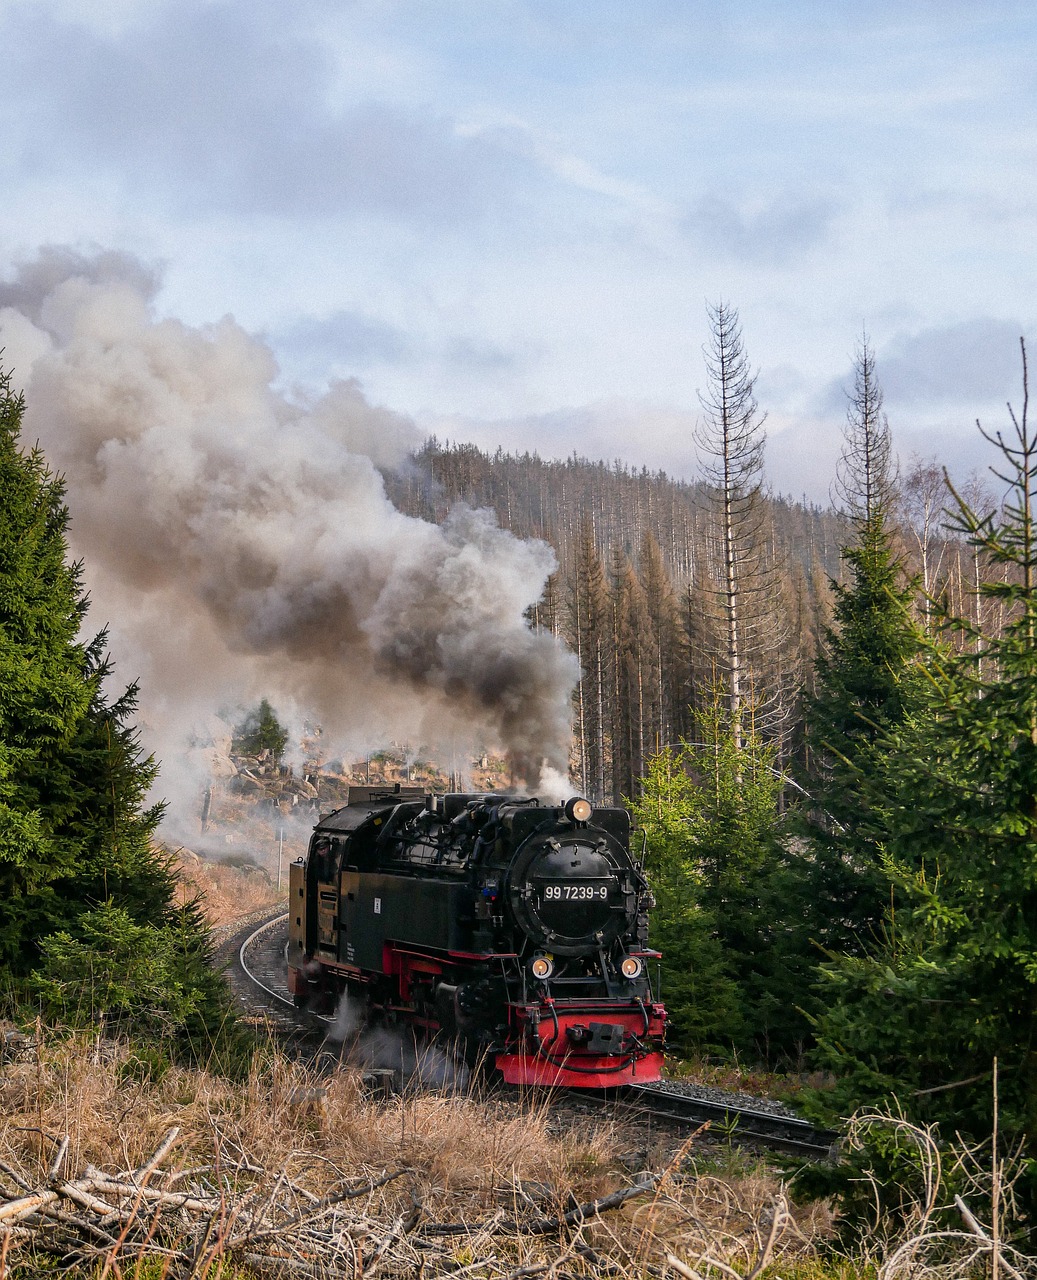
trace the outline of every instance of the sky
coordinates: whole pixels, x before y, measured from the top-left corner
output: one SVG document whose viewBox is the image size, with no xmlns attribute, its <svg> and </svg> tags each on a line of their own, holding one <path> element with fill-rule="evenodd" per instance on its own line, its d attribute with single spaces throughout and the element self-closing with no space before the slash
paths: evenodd
<svg viewBox="0 0 1037 1280">
<path fill-rule="evenodd" d="M 9 278 L 47 246 L 134 255 L 158 281 L 153 314 L 204 327 L 228 316 L 271 348 L 285 395 L 318 397 L 337 379 L 356 378 L 367 400 L 413 419 L 421 433 L 559 457 L 575 452 L 692 477 L 708 302 L 723 299 L 737 308 L 768 429 L 767 474 L 777 491 L 827 502 L 857 339 L 869 334 L 901 463 L 934 455 L 960 475 L 989 461 L 974 422 L 998 429 L 1021 394 L 1019 338 L 1037 330 L 1037 10 L 1015 0 L 747 0 L 737 5 L 691 0 L 296 0 L 1 0 L 0 279 Z"/>
</svg>

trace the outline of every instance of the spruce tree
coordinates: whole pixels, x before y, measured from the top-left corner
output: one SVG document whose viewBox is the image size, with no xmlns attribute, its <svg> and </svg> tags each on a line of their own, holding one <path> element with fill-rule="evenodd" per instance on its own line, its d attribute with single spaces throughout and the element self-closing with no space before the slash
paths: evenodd
<svg viewBox="0 0 1037 1280">
<path fill-rule="evenodd" d="M 135 707 L 136 689 L 133 685 L 112 705 L 106 697 L 105 633 L 85 645 L 77 638 L 87 609 L 79 565 L 68 565 L 66 534 L 69 517 L 61 481 L 49 472 L 39 451 L 21 452 L 18 442 L 24 399 L 11 391 L 9 375 L 0 375 L 0 671 L 0 887 L 0 962 L 24 973 L 35 960 L 41 937 L 71 924 L 84 907 L 114 896 L 132 905 L 137 917 L 158 922 L 173 896 L 170 873 L 151 852 L 151 836 L 161 815 L 161 806 L 147 807 L 145 798 L 155 778 L 154 762 L 142 756 L 130 718 Z"/>
<path fill-rule="evenodd" d="M 1029 422 L 1024 346 L 1024 402 L 1009 434 L 989 436 L 1002 455 L 994 473 L 1011 487 L 1002 508 L 981 512 L 956 497 L 956 526 L 996 569 L 980 587 L 982 597 L 1005 605 L 1006 621 L 996 630 L 944 615 L 943 624 L 953 632 L 964 626 L 972 644 L 932 658 L 921 704 L 889 739 L 882 779 L 887 872 L 901 902 L 887 914 L 882 953 L 832 964 L 828 969 L 830 1006 L 819 1026 L 820 1058 L 840 1079 L 834 1101 L 843 1111 L 895 1095 L 911 1117 L 941 1122 L 946 1138 L 959 1131 L 976 1140 L 989 1140 L 993 1125 L 991 1080 L 994 1058 L 1000 1065 L 1000 1127 L 1006 1148 L 1019 1141 L 1037 1170 L 1037 509 L 1037 436 Z M 1029 1183 L 1030 1224 L 1037 1222 L 1037 1179 Z"/>
<path fill-rule="evenodd" d="M 275 762 L 279 762 L 287 746 L 289 734 L 278 719 L 268 699 L 263 698 L 257 706 L 249 711 L 235 732 L 232 746 L 235 751 L 243 754 L 258 756 L 266 750 Z"/>
<path fill-rule="evenodd" d="M 822 650 L 815 662 L 815 693 L 806 703 L 805 732 L 808 766 L 802 783 L 810 798 L 807 830 L 809 848 L 801 868 L 807 887 L 800 928 L 806 978 L 811 967 L 810 942 L 832 951 L 858 953 L 872 945 L 889 897 L 889 882 L 883 872 L 881 854 L 882 828 L 876 809 L 875 778 L 883 757 L 883 738 L 902 721 L 911 702 L 921 640 L 910 611 L 917 586 L 908 577 L 896 548 L 891 440 L 870 346 L 865 337 L 858 348 L 837 489 L 854 538 L 841 552 L 849 573 L 846 584 L 833 582 L 833 623 L 824 633 Z"/>
<path fill-rule="evenodd" d="M 684 749 L 667 748 L 651 757 L 641 784 L 641 797 L 631 807 L 640 832 L 646 837 L 647 865 L 655 903 L 651 916 L 650 944 L 661 951 L 661 994 L 667 1005 L 669 1042 L 688 1050 L 725 1049 L 742 1037 L 745 1027 L 737 987 L 717 934 L 714 916 L 704 905 L 704 868 L 698 859 L 692 829 L 702 804 L 699 790 L 686 769 Z"/>
<path fill-rule="evenodd" d="M 61 480 L 50 473 L 38 449 L 25 453 L 18 444 L 25 399 L 12 391 L 10 376 L 0 372 L 0 975 L 5 999 L 13 1005 L 28 998 L 46 1014 L 91 1025 L 146 1009 L 136 1029 L 173 1031 L 180 1045 L 197 1057 L 243 1048 L 221 980 L 211 966 L 211 943 L 197 903 L 178 906 L 173 870 L 151 842 L 163 808 L 146 801 L 156 775 L 155 762 L 143 754 L 132 720 L 136 704 L 136 685 L 111 703 L 104 689 L 109 672 L 103 632 L 87 645 L 78 639 L 87 608 L 79 566 L 68 562 L 66 534 L 69 521 Z M 163 964 L 127 968 L 117 982 L 97 982 L 98 973 L 117 974 L 118 946 L 148 947 Z M 163 974 L 165 1001 L 155 977 Z"/>
<path fill-rule="evenodd" d="M 741 737 L 737 740 L 728 715 L 727 693 L 714 686 L 709 705 L 698 718 L 696 740 L 653 757 L 646 772 L 641 799 L 630 807 L 640 827 L 646 832 L 653 889 L 659 900 L 653 916 L 653 939 L 662 951 L 666 998 L 677 1040 L 699 1049 L 768 1051 L 769 1041 L 780 1035 L 784 1007 L 793 996 L 767 958 L 772 946 L 773 921 L 766 906 L 766 889 L 782 858 L 778 801 L 783 781 L 774 766 L 776 752 L 753 733 L 751 705 L 742 707 Z"/>
<path fill-rule="evenodd" d="M 0 966 L 23 966 L 32 956 L 43 922 L 62 914 L 62 897 L 54 885 L 72 878 L 82 869 L 82 844 L 67 831 L 79 808 L 80 798 L 72 754 L 98 686 L 97 675 L 87 672 L 87 655 L 77 639 L 85 608 L 79 566 L 67 564 L 65 533 L 68 521 L 61 482 L 50 474 L 38 449 L 26 454 L 17 446 L 25 399 L 11 390 L 10 374 L 0 373 Z"/>
</svg>

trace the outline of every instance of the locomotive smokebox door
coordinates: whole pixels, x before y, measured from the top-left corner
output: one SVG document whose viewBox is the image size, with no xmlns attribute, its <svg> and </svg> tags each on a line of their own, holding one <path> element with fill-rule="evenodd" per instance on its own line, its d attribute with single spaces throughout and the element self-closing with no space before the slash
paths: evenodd
<svg viewBox="0 0 1037 1280">
<path fill-rule="evenodd" d="M 626 923 L 625 899 L 620 878 L 621 851 L 613 851 L 605 840 L 588 838 L 578 834 L 546 837 L 534 835 L 520 848 L 509 876 L 510 899 L 516 918 L 533 941 L 560 954 L 574 955 L 612 943 L 624 930 Z"/>
</svg>

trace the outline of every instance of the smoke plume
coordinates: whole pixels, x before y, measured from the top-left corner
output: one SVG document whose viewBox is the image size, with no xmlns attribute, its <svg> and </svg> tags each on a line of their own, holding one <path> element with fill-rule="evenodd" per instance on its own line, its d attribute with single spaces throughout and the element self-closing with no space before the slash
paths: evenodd
<svg viewBox="0 0 1037 1280">
<path fill-rule="evenodd" d="M 47 249 L 0 286 L 0 348 L 28 402 L 24 441 L 39 440 L 51 466 L 66 475 L 74 552 L 84 558 L 94 628 L 107 624 L 120 678 L 140 677 L 145 738 L 163 759 L 163 788 L 169 789 L 191 725 L 215 708 L 268 696 L 277 707 L 316 718 L 339 749 L 359 751 L 396 739 L 426 744 L 443 758 L 479 743 L 506 749 L 517 777 L 535 787 L 542 765 L 566 771 L 570 696 L 577 674 L 575 659 L 554 638 L 528 630 L 522 611 L 539 597 L 555 559 L 547 544 L 515 539 L 486 512 L 457 508 L 441 526 L 406 516 L 388 501 L 379 469 L 403 466 L 419 437 L 409 419 L 370 404 L 354 381 L 336 383 L 321 397 L 292 396 L 275 389 L 276 363 L 269 347 L 228 318 L 200 328 L 155 315 L 156 275 L 128 255 Z"/>
</svg>

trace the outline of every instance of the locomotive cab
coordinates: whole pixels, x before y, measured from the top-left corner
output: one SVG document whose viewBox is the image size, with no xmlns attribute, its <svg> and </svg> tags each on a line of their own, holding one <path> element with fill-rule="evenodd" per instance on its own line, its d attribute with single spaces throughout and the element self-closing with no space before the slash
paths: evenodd
<svg viewBox="0 0 1037 1280">
<path fill-rule="evenodd" d="M 314 830 L 306 856 L 291 864 L 289 876 L 289 922 L 288 985 L 297 1006 L 315 1007 L 326 1002 L 343 984 L 329 979 L 341 970 L 343 957 L 348 955 L 350 944 L 346 939 L 349 923 L 342 910 L 349 897 L 343 886 L 346 874 L 370 873 L 377 867 L 377 839 L 386 818 L 400 803 L 424 794 L 422 788 L 396 786 L 387 788 L 350 787 L 346 806 L 322 818 Z"/>
</svg>

